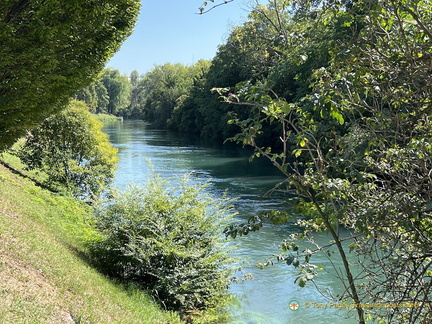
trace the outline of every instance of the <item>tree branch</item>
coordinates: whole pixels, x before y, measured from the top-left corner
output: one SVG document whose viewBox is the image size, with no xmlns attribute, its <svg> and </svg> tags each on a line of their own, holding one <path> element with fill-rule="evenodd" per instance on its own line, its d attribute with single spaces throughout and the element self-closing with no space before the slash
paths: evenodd
<svg viewBox="0 0 432 324">
<path fill-rule="evenodd" d="M 204 7 L 206 6 L 207 2 L 204 2 L 203 6 L 199 8 L 200 12 L 195 14 L 201 15 L 207 13 L 212 10 L 220 6 L 225 5 L 229 3 L 235 1 L 233 0 L 226 0 L 221 3 L 214 5 L 213 6 L 206 10 L 205 9 Z"/>
<path fill-rule="evenodd" d="M 28 0 L 22 0 L 17 2 L 12 6 L 12 7 L 4 18 L 3 20 L 5 23 L 9 23 L 12 19 L 22 13 L 30 4 Z"/>
</svg>

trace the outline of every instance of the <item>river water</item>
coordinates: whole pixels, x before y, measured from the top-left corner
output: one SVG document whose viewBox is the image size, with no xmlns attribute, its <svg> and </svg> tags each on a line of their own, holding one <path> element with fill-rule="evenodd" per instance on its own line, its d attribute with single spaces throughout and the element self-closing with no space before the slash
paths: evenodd
<svg viewBox="0 0 432 324">
<path fill-rule="evenodd" d="M 204 143 L 194 135 L 182 135 L 164 130 L 149 129 L 144 122 L 136 120 L 126 120 L 106 124 L 104 130 L 109 136 L 111 143 L 119 149 L 119 164 L 114 183 L 121 188 L 130 183 L 144 183 L 152 169 L 164 178 L 174 179 L 191 172 L 198 180 L 211 181 L 210 189 L 217 195 L 227 190 L 229 196 L 238 198 L 235 204 L 238 213 L 237 220 L 242 222 L 260 211 L 285 208 L 282 197 L 265 195 L 269 190 L 282 179 L 276 169 L 263 159 L 259 159 L 249 162 L 250 150 L 227 144 Z M 298 229 L 292 224 L 277 225 L 267 224 L 259 231 L 235 240 L 237 254 L 245 259 L 246 265 L 243 271 L 252 275 L 254 279 L 234 283 L 229 290 L 238 298 L 238 303 L 230 309 L 233 315 L 233 323 L 242 324 L 283 324 L 294 323 L 298 324 L 357 323 L 346 318 L 346 308 L 351 304 L 333 302 L 325 298 L 310 281 L 303 289 L 294 283 L 299 271 L 283 263 L 276 263 L 261 270 L 255 265 L 279 253 L 278 244 Z M 339 281 L 330 270 L 330 261 L 323 255 L 313 255 L 314 262 L 324 267 L 314 281 L 324 292 L 341 293 L 343 288 Z M 289 305 L 297 302 L 299 306 L 297 310 L 291 310 Z M 338 259 L 331 258 L 338 268 Z M 328 238 L 323 236 L 321 241 L 325 242 Z"/>
</svg>

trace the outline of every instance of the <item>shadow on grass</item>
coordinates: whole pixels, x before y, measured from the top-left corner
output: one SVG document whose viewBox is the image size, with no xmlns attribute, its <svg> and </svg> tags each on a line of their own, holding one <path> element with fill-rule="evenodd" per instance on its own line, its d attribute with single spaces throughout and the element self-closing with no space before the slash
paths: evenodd
<svg viewBox="0 0 432 324">
<path fill-rule="evenodd" d="M 18 175 L 23 178 L 27 179 L 31 181 L 37 186 L 44 189 L 54 193 L 58 193 L 58 191 L 53 188 L 42 183 L 26 174 L 19 170 L 15 168 L 6 162 L 4 160 L 0 159 L 0 164 L 2 165 L 12 172 L 13 174 Z"/>
</svg>

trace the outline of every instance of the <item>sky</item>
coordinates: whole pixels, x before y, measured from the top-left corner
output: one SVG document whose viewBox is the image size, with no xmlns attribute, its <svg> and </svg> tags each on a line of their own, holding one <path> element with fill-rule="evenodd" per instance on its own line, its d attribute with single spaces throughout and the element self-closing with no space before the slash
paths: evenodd
<svg viewBox="0 0 432 324">
<path fill-rule="evenodd" d="M 230 3 L 218 7 L 202 15 L 197 14 L 204 0 L 141 0 L 141 11 L 134 32 L 123 44 L 119 52 L 114 55 L 108 63 L 106 67 L 113 67 L 121 72 L 129 75 L 133 70 L 137 70 L 140 74 L 148 72 L 156 65 L 161 65 L 165 63 L 181 63 L 185 65 L 192 65 L 200 59 L 211 60 L 216 54 L 218 45 L 224 44 L 233 25 L 240 25 L 246 18 L 254 0 L 236 0 Z"/>
</svg>

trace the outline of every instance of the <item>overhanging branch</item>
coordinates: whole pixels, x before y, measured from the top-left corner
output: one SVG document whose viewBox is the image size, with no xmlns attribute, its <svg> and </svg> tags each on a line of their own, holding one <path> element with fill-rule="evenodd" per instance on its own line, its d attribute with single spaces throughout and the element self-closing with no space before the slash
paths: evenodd
<svg viewBox="0 0 432 324">
<path fill-rule="evenodd" d="M 208 9 L 205 9 L 207 2 L 205 2 L 202 4 L 204 5 L 199 8 L 200 12 L 196 14 L 198 14 L 201 15 L 207 13 L 212 10 L 220 6 L 225 5 L 229 3 L 235 1 L 233 0 L 226 0 L 221 3 L 213 5 L 213 6 Z"/>
</svg>

